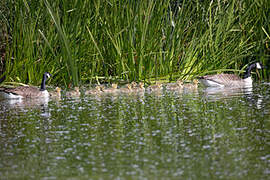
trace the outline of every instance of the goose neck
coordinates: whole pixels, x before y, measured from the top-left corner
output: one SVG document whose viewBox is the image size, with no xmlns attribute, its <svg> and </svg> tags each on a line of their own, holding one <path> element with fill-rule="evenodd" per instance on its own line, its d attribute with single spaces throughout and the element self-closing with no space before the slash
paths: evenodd
<svg viewBox="0 0 270 180">
<path fill-rule="evenodd" d="M 42 79 L 41 86 L 40 90 L 43 91 L 47 90 L 46 89 L 45 85 L 46 79 L 46 75 L 44 74 Z"/>
</svg>

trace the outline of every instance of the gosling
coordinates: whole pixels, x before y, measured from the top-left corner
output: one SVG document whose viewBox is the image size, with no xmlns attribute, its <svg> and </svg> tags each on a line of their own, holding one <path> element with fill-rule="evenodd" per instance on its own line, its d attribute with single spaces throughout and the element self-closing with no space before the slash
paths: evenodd
<svg viewBox="0 0 270 180">
<path fill-rule="evenodd" d="M 169 90 L 173 91 L 178 90 L 183 88 L 183 82 L 181 80 L 177 80 L 176 83 L 170 84 L 169 83 L 166 87 L 167 90 Z"/>
<path fill-rule="evenodd" d="M 144 92 L 145 91 L 144 84 L 143 82 L 139 82 L 138 87 L 134 86 L 136 87 L 133 87 L 132 91 L 137 92 Z M 137 85 L 137 84 L 136 83 L 136 85 Z"/>
<path fill-rule="evenodd" d="M 93 89 L 92 89 L 85 91 L 85 95 L 93 95 L 100 94 L 102 92 L 103 88 L 104 87 L 97 85 L 99 86 L 97 86 Z"/>
<path fill-rule="evenodd" d="M 49 93 L 51 98 L 55 98 L 60 99 L 61 97 L 61 88 L 60 87 L 56 87 L 55 90 L 56 91 L 50 92 Z"/>
<path fill-rule="evenodd" d="M 119 92 L 124 93 L 131 93 L 132 91 L 132 85 L 131 84 L 127 84 L 127 86 L 119 89 Z"/>
<path fill-rule="evenodd" d="M 184 84 L 184 88 L 187 89 L 192 90 L 196 90 L 198 87 L 198 81 L 199 80 L 195 79 L 194 78 L 193 83 Z"/>
<path fill-rule="evenodd" d="M 80 97 L 80 93 L 81 95 L 79 87 L 75 87 L 73 91 L 68 91 L 66 94 L 67 97 Z"/>
<path fill-rule="evenodd" d="M 111 88 L 105 89 L 102 91 L 105 93 L 114 93 L 118 92 L 118 88 L 117 90 L 118 86 L 118 85 L 114 83 L 113 83 Z"/>
<path fill-rule="evenodd" d="M 134 88 L 132 89 L 137 88 L 137 83 L 133 81 L 131 84 L 131 87 Z"/>
<path fill-rule="evenodd" d="M 159 91 L 163 90 L 163 87 L 161 83 L 156 83 L 155 85 L 151 85 L 146 89 L 151 92 L 155 91 Z"/>
</svg>

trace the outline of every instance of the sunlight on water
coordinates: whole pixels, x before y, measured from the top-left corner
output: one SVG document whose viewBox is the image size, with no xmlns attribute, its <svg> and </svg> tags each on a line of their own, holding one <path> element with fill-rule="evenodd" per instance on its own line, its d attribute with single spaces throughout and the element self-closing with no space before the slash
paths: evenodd
<svg viewBox="0 0 270 180">
<path fill-rule="evenodd" d="M 267 179 L 270 173 L 270 106 L 269 102 L 270 86 L 262 83 L 246 89 L 218 89 L 201 88 L 197 91 L 168 92 L 137 94 L 86 96 L 74 99 L 64 99 L 60 101 L 38 102 L 34 101 L 12 102 L 4 100 L 0 100 L 0 138 L 1 142 L 0 157 L 0 177 L 28 179 L 106 179 L 110 178 L 117 179 L 207 179 Z"/>
</svg>

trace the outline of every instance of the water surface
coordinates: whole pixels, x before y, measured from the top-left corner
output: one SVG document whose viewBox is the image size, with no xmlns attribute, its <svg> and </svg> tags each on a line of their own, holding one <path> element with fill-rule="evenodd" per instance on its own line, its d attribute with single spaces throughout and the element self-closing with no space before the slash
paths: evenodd
<svg viewBox="0 0 270 180">
<path fill-rule="evenodd" d="M 201 88 L 197 91 L 170 92 L 138 94 L 131 94 L 92 96 L 85 96 L 75 99 L 52 100 L 47 103 L 31 100 L 20 102 L 0 101 L 0 179 L 155 179 L 269 179 L 270 171 L 270 85 L 257 82 L 252 89 L 209 89 Z"/>
</svg>

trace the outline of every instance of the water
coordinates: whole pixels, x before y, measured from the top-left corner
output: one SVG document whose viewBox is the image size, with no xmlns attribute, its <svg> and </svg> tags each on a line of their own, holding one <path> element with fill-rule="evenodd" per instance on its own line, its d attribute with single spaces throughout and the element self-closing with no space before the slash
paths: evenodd
<svg viewBox="0 0 270 180">
<path fill-rule="evenodd" d="M 270 179 L 270 85 L 261 83 L 254 85 L 253 89 L 209 89 L 201 88 L 197 91 L 186 91 L 179 93 L 165 92 L 161 94 L 111 95 L 94 97 L 90 96 L 77 99 L 65 99 L 61 101 L 49 101 L 48 103 L 32 101 L 16 102 L 0 101 L 0 179 L 123 179 Z"/>
</svg>

